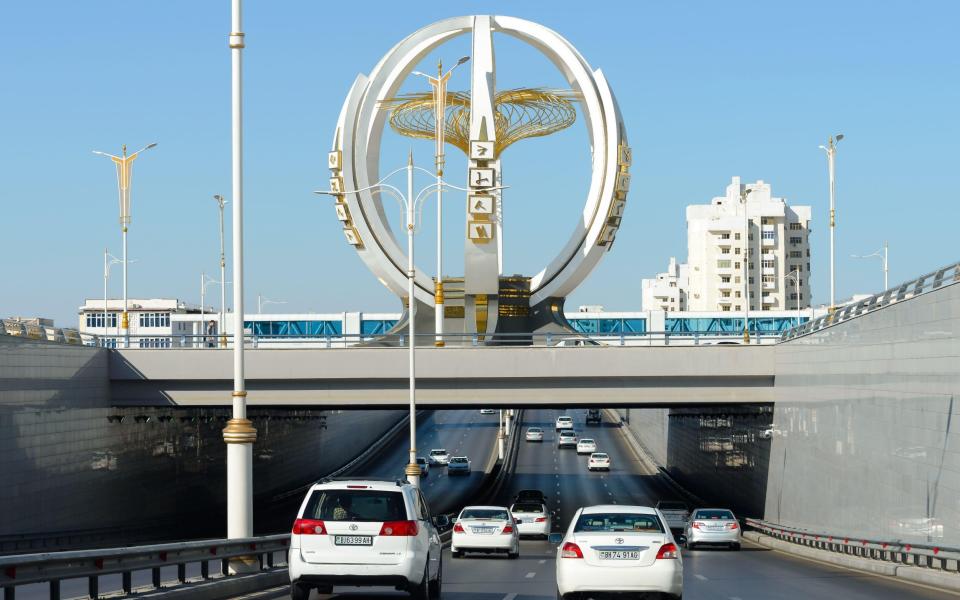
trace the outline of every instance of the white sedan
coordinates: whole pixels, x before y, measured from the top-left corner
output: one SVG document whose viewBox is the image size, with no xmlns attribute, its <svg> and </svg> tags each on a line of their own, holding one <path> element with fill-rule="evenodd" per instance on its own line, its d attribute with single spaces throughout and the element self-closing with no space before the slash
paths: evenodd
<svg viewBox="0 0 960 600">
<path fill-rule="evenodd" d="M 432 449 L 429 454 L 428 459 L 431 464 L 440 465 L 448 465 L 450 458 L 450 453 L 445 449 Z"/>
<path fill-rule="evenodd" d="M 545 537 L 549 536 L 552 526 L 551 516 L 546 505 L 540 502 L 517 502 L 509 508 L 517 524 L 518 532 L 520 536 L 541 536 Z"/>
<path fill-rule="evenodd" d="M 589 454 L 597 452 L 597 445 L 594 439 L 587 438 L 583 438 L 578 441 L 577 446 L 577 454 Z"/>
<path fill-rule="evenodd" d="M 681 554 L 678 546 L 656 509 L 642 506 L 602 505 L 581 508 L 576 513 L 557 550 L 556 571 L 558 598 L 609 592 L 633 592 L 660 593 L 673 600 L 682 598 L 683 570 Z"/>
<path fill-rule="evenodd" d="M 544 432 L 542 428 L 538 427 L 531 427 L 527 429 L 525 436 L 525 440 L 529 442 L 534 441 L 538 441 L 542 442 L 544 439 Z"/>
<path fill-rule="evenodd" d="M 611 465 L 610 456 L 606 453 L 594 452 L 589 457 L 587 465 L 589 471 L 598 470 L 604 470 L 609 471 Z"/>
<path fill-rule="evenodd" d="M 511 560 L 519 557 L 519 533 L 512 514 L 506 507 L 490 506 L 469 506 L 464 508 L 456 519 L 451 538 L 451 553 L 454 558 L 461 558 L 466 551 L 492 553 L 506 553 Z"/>
</svg>

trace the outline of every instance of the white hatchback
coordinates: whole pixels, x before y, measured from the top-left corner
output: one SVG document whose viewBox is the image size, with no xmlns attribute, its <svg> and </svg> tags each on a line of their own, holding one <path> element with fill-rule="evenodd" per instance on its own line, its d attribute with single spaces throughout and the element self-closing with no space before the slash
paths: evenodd
<svg viewBox="0 0 960 600">
<path fill-rule="evenodd" d="M 464 508 L 456 519 L 451 538 L 451 555 L 455 558 L 461 558 L 466 551 L 505 553 L 511 560 L 519 557 L 519 534 L 513 516 L 507 507 L 489 506 L 469 506 Z"/>
<path fill-rule="evenodd" d="M 581 508 L 576 512 L 566 533 L 558 547 L 556 565 L 558 598 L 562 599 L 583 594 L 633 592 L 660 593 L 671 599 L 678 600 L 682 597 L 683 578 L 681 553 L 678 546 L 657 510 L 647 506 L 601 505 Z"/>
<path fill-rule="evenodd" d="M 591 454 L 597 451 L 597 445 L 594 439 L 586 438 L 581 438 L 577 443 L 577 449 L 576 447 L 577 454 Z"/>
<path fill-rule="evenodd" d="M 361 480 L 324 480 L 310 488 L 298 512 L 292 531 L 288 560 L 291 600 L 306 600 L 313 588 L 328 595 L 335 585 L 360 586 L 390 586 L 410 592 L 413 597 L 422 600 L 439 597 L 442 580 L 442 548 L 437 529 L 446 525 L 446 517 L 431 518 L 428 506 L 420 491 L 405 481 Z"/>
</svg>

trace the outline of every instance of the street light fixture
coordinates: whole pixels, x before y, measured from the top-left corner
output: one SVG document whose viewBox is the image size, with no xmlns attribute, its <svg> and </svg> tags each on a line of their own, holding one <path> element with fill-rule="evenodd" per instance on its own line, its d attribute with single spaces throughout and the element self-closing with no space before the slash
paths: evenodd
<svg viewBox="0 0 960 600">
<path fill-rule="evenodd" d="M 838 134 L 834 137 L 830 136 L 827 146 L 820 145 L 819 148 L 826 152 L 828 160 L 829 186 L 830 218 L 829 224 L 830 234 L 830 312 L 834 310 L 836 304 L 835 299 L 835 186 L 835 166 L 836 144 L 844 138 L 844 134 Z"/>
<path fill-rule="evenodd" d="M 852 258 L 864 259 L 869 258 L 881 258 L 884 277 L 884 284 L 883 291 L 889 290 L 888 279 L 888 245 L 887 241 L 885 241 L 882 249 L 867 255 L 851 255 Z"/>
<path fill-rule="evenodd" d="M 443 75 L 442 68 L 442 62 L 438 62 L 437 77 L 432 77 L 416 70 L 412 74 L 426 78 L 432 87 L 434 111 L 436 148 L 435 153 L 437 204 L 437 272 L 435 287 L 435 345 L 439 347 L 444 346 L 443 336 L 444 320 L 444 305 L 442 257 L 442 210 L 443 172 L 445 161 L 445 119 L 447 96 L 447 83 L 456 68 L 470 60 L 470 56 L 464 56 L 448 71 Z"/>
<path fill-rule="evenodd" d="M 105 248 L 104 251 L 104 343 L 106 344 L 108 332 L 108 282 L 112 265 L 124 263 L 124 261 L 114 256 Z M 130 259 L 130 262 L 137 262 L 137 259 Z M 116 335 L 119 337 L 119 327 Z M 119 321 L 116 322 L 119 326 Z"/>
<path fill-rule="evenodd" d="M 797 290 L 796 293 L 796 325 L 799 326 L 800 322 L 800 287 L 801 289 L 800 280 L 800 274 L 798 270 L 792 270 L 784 276 L 784 282 L 788 279 L 793 279 Z"/>
<path fill-rule="evenodd" d="M 201 292 L 200 315 L 200 332 L 202 343 L 206 342 L 206 328 L 205 315 L 205 290 L 208 285 L 220 283 L 223 287 L 224 282 L 215 279 L 204 273 L 201 273 Z M 221 331 L 225 328 L 221 316 L 218 327 Z M 223 338 L 225 347 L 225 335 Z M 216 340 L 216 334 L 214 334 L 215 338 Z"/>
<path fill-rule="evenodd" d="M 416 462 L 416 417 L 415 330 L 416 303 L 415 294 L 414 237 L 415 232 L 417 208 L 437 189 L 446 188 L 467 192 L 471 190 L 450 184 L 438 178 L 437 182 L 426 186 L 415 197 L 413 183 L 414 171 L 419 170 L 433 177 L 433 173 L 414 165 L 411 151 L 408 156 L 407 166 L 394 170 L 372 185 L 354 190 L 316 190 L 314 194 L 331 196 L 337 199 L 347 194 L 354 194 L 375 189 L 378 194 L 386 193 L 398 201 L 405 212 L 407 237 L 407 278 L 408 282 L 407 317 L 409 332 L 409 434 L 410 438 L 409 461 L 405 469 L 406 476 L 413 486 L 419 487 L 420 477 L 420 469 Z M 407 190 L 406 194 L 386 181 L 403 170 L 407 170 Z M 506 186 L 493 186 L 482 190 L 488 192 L 506 189 Z"/>
<path fill-rule="evenodd" d="M 257 298 L 258 300 L 258 314 L 262 313 L 262 306 L 270 304 L 285 304 L 288 302 L 283 300 L 279 300 L 263 299 L 261 295 L 258 294 Z"/>
<path fill-rule="evenodd" d="M 744 254 L 743 259 L 744 271 L 743 280 L 744 302 L 744 319 L 743 340 L 745 344 L 750 344 L 749 324 L 750 293 L 749 280 L 750 266 L 749 251 L 749 240 L 750 228 L 747 209 L 747 197 L 752 193 L 753 189 L 743 188 L 740 193 L 740 199 L 743 206 L 744 216 Z"/>
<path fill-rule="evenodd" d="M 228 201 L 221 195 L 217 194 L 212 197 L 217 203 L 219 210 L 220 258 L 221 290 L 221 303 L 219 321 L 219 327 L 221 331 L 220 342 L 221 347 L 226 347 L 226 337 L 225 318 L 226 314 L 225 303 L 225 262 L 224 239 L 224 208 Z"/>
</svg>

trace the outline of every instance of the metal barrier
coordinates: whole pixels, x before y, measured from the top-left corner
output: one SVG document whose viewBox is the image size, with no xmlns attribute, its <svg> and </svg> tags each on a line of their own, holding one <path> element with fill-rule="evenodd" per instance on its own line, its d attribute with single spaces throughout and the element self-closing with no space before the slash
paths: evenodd
<svg viewBox="0 0 960 600">
<path fill-rule="evenodd" d="M 14 600 L 17 586 L 49 582 L 49 598 L 59 600 L 61 581 L 73 579 L 88 579 L 88 597 L 95 599 L 99 597 L 99 578 L 104 575 L 122 574 L 122 594 L 132 594 L 132 573 L 139 571 L 151 570 L 153 588 L 161 588 L 161 567 L 177 566 L 177 581 L 181 584 L 186 583 L 186 565 L 200 562 L 202 579 L 209 579 L 209 561 L 220 561 L 220 572 L 226 574 L 227 559 L 239 557 L 257 557 L 260 569 L 275 567 L 275 552 L 287 552 L 290 537 L 289 533 L 237 539 L 218 539 L 120 548 L 41 553 L 0 557 L 0 586 L 4 591 L 4 600 Z"/>
<path fill-rule="evenodd" d="M 817 318 L 783 332 L 780 337 L 781 342 L 786 341 L 812 333 L 887 306 L 912 298 L 949 285 L 960 283 L 960 262 L 958 262 L 904 283 L 872 296 L 843 306 L 831 313 Z"/>
<path fill-rule="evenodd" d="M 925 567 L 950 572 L 957 573 L 960 559 L 960 548 L 952 548 L 932 545 L 907 543 L 899 540 L 893 541 L 874 540 L 812 531 L 780 525 L 761 520 L 748 518 L 744 521 L 752 528 L 774 538 L 805 546 L 852 556 L 877 560 L 901 565 Z"/>
<path fill-rule="evenodd" d="M 732 332 L 660 332 L 599 334 L 509 333 L 482 334 L 476 333 L 443 333 L 445 347 L 506 347 L 529 346 L 563 348 L 567 347 L 604 346 L 686 346 L 744 345 L 742 331 Z M 270 335 L 245 335 L 245 348 L 253 349 L 282 348 L 301 348 L 324 349 L 360 347 L 408 348 L 409 338 L 404 334 L 388 334 L 377 336 L 358 334 L 342 334 L 334 336 Z M 130 335 L 130 349 L 228 349 L 233 347 L 233 336 L 175 335 Z M 123 336 L 91 336 L 92 345 L 121 349 L 123 345 Z M 751 345 L 774 344 L 782 338 L 780 332 L 760 333 L 751 332 Z M 418 348 L 435 346 L 436 333 L 416 334 Z"/>
</svg>

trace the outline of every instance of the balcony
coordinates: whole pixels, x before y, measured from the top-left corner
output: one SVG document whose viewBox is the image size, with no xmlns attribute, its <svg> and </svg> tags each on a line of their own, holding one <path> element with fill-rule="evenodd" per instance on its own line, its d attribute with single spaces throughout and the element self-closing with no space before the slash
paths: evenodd
<svg viewBox="0 0 960 600">
<path fill-rule="evenodd" d="M 764 305 L 771 304 L 776 304 L 777 300 L 776 296 L 775 296 L 771 294 L 764 294 L 762 298 L 762 302 Z"/>
<path fill-rule="evenodd" d="M 765 267 L 763 268 L 762 269 L 762 275 L 776 275 L 776 268 Z"/>
<path fill-rule="evenodd" d="M 762 287 L 765 290 L 775 290 L 776 288 L 776 283 L 774 282 L 763 282 Z"/>
<path fill-rule="evenodd" d="M 765 247 L 776 247 L 777 244 L 776 239 L 769 239 L 766 238 L 762 239 L 762 246 Z"/>
<path fill-rule="evenodd" d="M 727 297 L 726 298 L 722 297 L 718 299 L 718 303 L 722 305 L 727 305 L 732 304 L 733 300 L 733 298 Z"/>
</svg>

